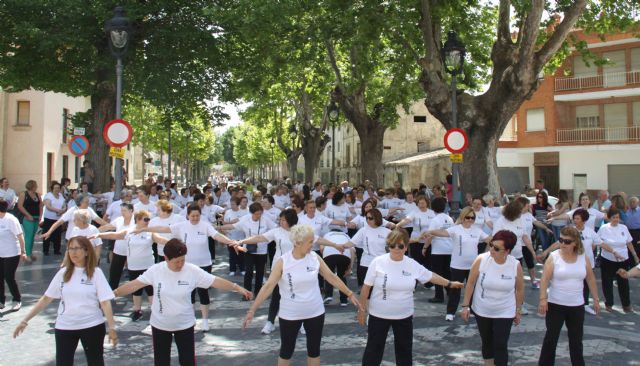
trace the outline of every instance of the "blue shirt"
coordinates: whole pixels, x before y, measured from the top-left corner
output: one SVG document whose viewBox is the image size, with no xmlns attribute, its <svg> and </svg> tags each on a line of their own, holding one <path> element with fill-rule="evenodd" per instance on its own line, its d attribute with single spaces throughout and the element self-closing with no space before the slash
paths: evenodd
<svg viewBox="0 0 640 366">
<path fill-rule="evenodd" d="M 624 221 L 624 223 L 627 227 L 629 230 L 640 229 L 640 208 L 636 208 L 634 209 L 630 209 L 626 211 L 626 217 Z"/>
</svg>

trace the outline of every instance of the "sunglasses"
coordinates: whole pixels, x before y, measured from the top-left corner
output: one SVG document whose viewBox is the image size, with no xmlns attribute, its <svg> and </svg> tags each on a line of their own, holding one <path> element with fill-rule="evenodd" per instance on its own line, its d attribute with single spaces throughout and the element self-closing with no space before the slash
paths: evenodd
<svg viewBox="0 0 640 366">
<path fill-rule="evenodd" d="M 393 243 L 392 244 L 388 244 L 388 247 L 391 249 L 396 249 L 396 247 L 401 250 L 403 250 L 405 249 L 405 245 L 402 243 L 397 244 Z"/>
<path fill-rule="evenodd" d="M 499 248 L 492 243 L 490 243 L 489 246 L 491 249 L 498 253 L 503 251 L 504 250 L 503 248 Z"/>
<path fill-rule="evenodd" d="M 477 218 L 474 216 L 465 216 L 464 219 L 467 220 L 474 220 Z"/>
<path fill-rule="evenodd" d="M 562 244 L 568 245 L 574 242 L 574 240 L 570 239 L 562 239 L 562 238 L 557 241 L 560 242 Z"/>
<path fill-rule="evenodd" d="M 152 219 L 148 217 L 144 217 L 143 220 L 144 222 L 148 222 Z"/>
<path fill-rule="evenodd" d="M 366 219 L 369 220 L 374 220 L 374 218 L 370 216 L 367 216 Z"/>
</svg>

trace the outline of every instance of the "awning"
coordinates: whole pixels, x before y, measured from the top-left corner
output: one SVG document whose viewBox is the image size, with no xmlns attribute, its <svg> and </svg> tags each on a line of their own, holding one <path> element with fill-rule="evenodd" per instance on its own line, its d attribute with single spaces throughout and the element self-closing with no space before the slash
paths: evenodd
<svg viewBox="0 0 640 366">
<path fill-rule="evenodd" d="M 443 148 L 441 149 L 415 155 L 384 163 L 384 167 L 391 166 L 399 166 L 408 165 L 421 162 L 421 161 L 432 160 L 450 155 L 449 151 Z"/>
</svg>

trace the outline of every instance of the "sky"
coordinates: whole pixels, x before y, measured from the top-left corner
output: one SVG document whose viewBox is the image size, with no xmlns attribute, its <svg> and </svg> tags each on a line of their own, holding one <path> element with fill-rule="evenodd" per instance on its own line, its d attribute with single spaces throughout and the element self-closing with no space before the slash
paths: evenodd
<svg viewBox="0 0 640 366">
<path fill-rule="evenodd" d="M 228 128 L 239 125 L 242 121 L 239 115 L 239 111 L 244 110 L 249 104 L 241 104 L 237 105 L 231 104 L 223 104 L 224 112 L 230 116 L 230 119 L 224 122 L 224 125 L 220 127 L 215 127 L 214 131 L 220 134 L 224 133 Z"/>
</svg>

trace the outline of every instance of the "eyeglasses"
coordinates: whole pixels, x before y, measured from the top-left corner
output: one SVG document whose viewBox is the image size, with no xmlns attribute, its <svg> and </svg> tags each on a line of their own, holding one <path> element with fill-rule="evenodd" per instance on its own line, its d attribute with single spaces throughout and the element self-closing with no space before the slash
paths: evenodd
<svg viewBox="0 0 640 366">
<path fill-rule="evenodd" d="M 562 239 L 562 238 L 557 241 L 560 242 L 562 244 L 568 245 L 574 242 L 574 240 L 570 239 Z"/>
<path fill-rule="evenodd" d="M 370 216 L 367 216 L 366 219 L 369 220 L 374 220 L 374 218 Z"/>
<path fill-rule="evenodd" d="M 476 218 L 475 216 L 465 216 L 464 219 L 467 220 L 473 220 L 473 222 Z"/>
<path fill-rule="evenodd" d="M 85 248 L 83 247 L 69 247 L 66 249 L 70 252 L 73 252 L 85 250 Z"/>
<path fill-rule="evenodd" d="M 149 217 L 144 217 L 142 220 L 145 222 L 148 222 L 152 219 Z"/>
<path fill-rule="evenodd" d="M 496 247 L 493 242 L 489 244 L 489 247 L 497 253 L 504 251 L 506 249 L 500 248 Z"/>
<path fill-rule="evenodd" d="M 402 243 L 394 244 L 396 243 L 390 243 L 392 244 L 388 244 L 388 246 L 390 249 L 394 249 L 398 248 L 399 250 L 403 250 L 405 249 L 405 245 Z"/>
</svg>

